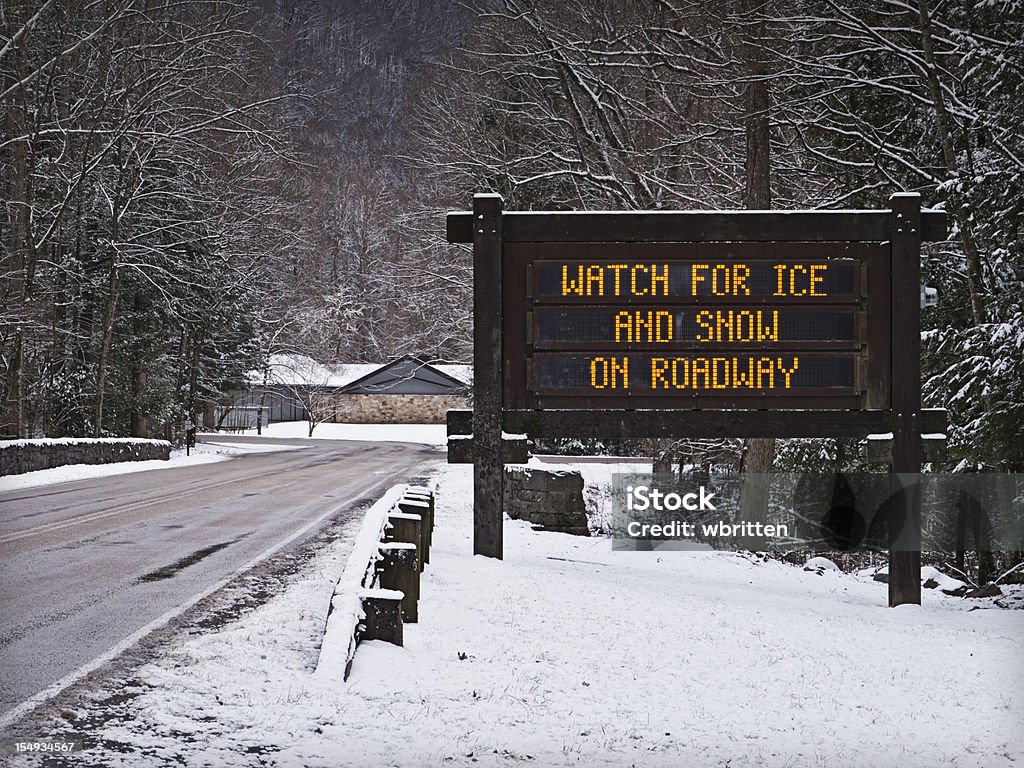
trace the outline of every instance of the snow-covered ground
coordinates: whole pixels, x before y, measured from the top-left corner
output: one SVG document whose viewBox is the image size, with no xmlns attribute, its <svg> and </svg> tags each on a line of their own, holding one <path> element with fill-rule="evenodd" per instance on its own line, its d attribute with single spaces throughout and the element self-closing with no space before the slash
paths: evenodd
<svg viewBox="0 0 1024 768">
<path fill-rule="evenodd" d="M 442 446 L 447 444 L 446 424 L 346 424 L 322 423 L 315 427 L 312 439 L 323 439 L 386 442 L 403 442 Z M 262 430 L 262 436 L 274 438 L 308 438 L 308 421 L 302 421 L 273 423 Z M 256 429 L 239 432 L 244 435 L 256 436 Z"/>
<path fill-rule="evenodd" d="M 611 552 L 609 541 L 533 531 L 526 523 L 505 522 L 505 561 L 472 557 L 471 466 L 439 468 L 434 545 L 422 588 L 419 624 L 405 626 L 405 648 L 370 641 L 359 648 L 350 681 L 313 675 L 326 606 L 352 540 L 327 545 L 286 591 L 216 631 L 183 635 L 161 657 L 139 669 L 130 690 L 98 692 L 122 703 L 105 705 L 111 718 L 97 733 L 105 745 L 90 764 L 109 766 L 439 766 L 443 765 L 644 766 L 991 767 L 1021 765 L 1024 750 L 1024 612 L 1000 610 L 989 600 L 963 601 L 926 590 L 923 605 L 886 609 L 884 584 L 825 568 L 821 573 L 727 553 Z M 97 712 L 70 713 L 90 720 Z"/>
<path fill-rule="evenodd" d="M 16 490 L 77 480 L 90 479 L 115 475 L 194 465 L 222 461 L 243 453 L 251 453 L 299 449 L 303 446 L 284 444 L 275 445 L 204 441 L 198 444 L 187 453 L 184 448 L 172 450 L 170 460 L 128 461 L 97 465 L 87 464 L 77 464 L 0 477 L 0 491 Z"/>
</svg>

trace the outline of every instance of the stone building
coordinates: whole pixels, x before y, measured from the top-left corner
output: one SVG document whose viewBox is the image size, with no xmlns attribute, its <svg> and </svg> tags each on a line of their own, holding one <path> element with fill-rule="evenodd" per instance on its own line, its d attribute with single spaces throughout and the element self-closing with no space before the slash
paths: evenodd
<svg viewBox="0 0 1024 768">
<path fill-rule="evenodd" d="M 354 423 L 445 423 L 447 410 L 468 407 L 468 366 L 433 365 L 411 356 L 407 356 L 381 367 L 342 387 L 335 398 L 338 412 L 335 421 Z"/>
<path fill-rule="evenodd" d="M 318 409 L 318 421 L 326 423 L 444 423 L 446 411 L 451 408 L 467 408 L 472 373 L 469 365 L 431 363 L 409 355 L 385 364 L 322 364 L 304 356 L 292 355 L 274 355 L 266 375 L 254 372 L 250 376 L 248 389 L 217 411 L 217 421 L 211 411 L 209 423 L 215 427 L 219 420 L 224 428 L 232 427 L 231 412 L 257 411 L 263 414 L 264 423 L 308 420 L 310 406 Z"/>
</svg>

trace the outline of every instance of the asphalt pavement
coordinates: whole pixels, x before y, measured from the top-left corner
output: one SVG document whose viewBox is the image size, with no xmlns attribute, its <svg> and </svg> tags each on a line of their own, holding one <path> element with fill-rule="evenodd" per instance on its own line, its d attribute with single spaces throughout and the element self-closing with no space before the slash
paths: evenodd
<svg viewBox="0 0 1024 768">
<path fill-rule="evenodd" d="M 303 445 L 301 450 L 245 454 L 220 462 L 112 476 L 0 493 L 0 718 L 83 667 L 113 654 L 138 633 L 277 548 L 300 544 L 361 499 L 378 497 L 390 484 L 407 482 L 445 454 L 425 446 L 398 443 L 224 437 L 221 442 Z"/>
</svg>

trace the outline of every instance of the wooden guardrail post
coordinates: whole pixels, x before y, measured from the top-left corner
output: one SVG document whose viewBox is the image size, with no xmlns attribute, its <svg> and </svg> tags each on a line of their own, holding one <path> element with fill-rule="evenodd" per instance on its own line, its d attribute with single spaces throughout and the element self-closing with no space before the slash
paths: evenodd
<svg viewBox="0 0 1024 768">
<path fill-rule="evenodd" d="M 351 672 L 356 649 L 362 640 L 382 640 L 400 646 L 404 641 L 403 622 L 418 622 L 421 559 L 429 547 L 434 508 L 433 493 L 426 487 L 394 486 L 367 512 L 344 570 L 336 586 L 327 620 L 317 670 L 343 668 L 343 679 L 347 680 Z"/>
<path fill-rule="evenodd" d="M 419 487 L 412 487 L 406 492 L 405 498 L 418 499 L 426 502 L 426 514 L 424 518 L 425 526 L 427 533 L 427 555 L 429 559 L 429 550 L 432 545 L 432 535 L 435 525 L 435 504 L 433 492 L 425 488 Z"/>
<path fill-rule="evenodd" d="M 417 562 L 417 552 L 416 545 L 404 542 L 383 543 L 379 547 L 381 558 L 378 564 L 378 580 L 382 589 L 398 591 L 403 594 L 402 609 L 404 620 L 415 624 L 418 620 L 419 572 Z"/>
<path fill-rule="evenodd" d="M 427 501 L 421 499 L 411 498 L 408 494 L 398 501 L 398 507 L 401 512 L 419 516 L 420 520 L 418 545 L 420 549 L 419 568 L 421 573 L 429 562 L 430 528 L 430 522 L 429 505 Z"/>
<path fill-rule="evenodd" d="M 414 499 L 425 501 L 427 505 L 428 514 L 426 518 L 428 524 L 428 528 L 432 533 L 435 523 L 434 516 L 435 506 L 433 493 L 426 488 L 420 487 L 412 487 L 404 494 L 403 498 Z"/>
<path fill-rule="evenodd" d="M 364 628 L 360 640 L 382 640 L 399 646 L 403 646 L 403 592 L 387 589 L 369 589 L 363 591 L 360 596 L 365 617 L 363 622 Z"/>
<path fill-rule="evenodd" d="M 420 514 L 393 510 L 387 516 L 388 524 L 385 530 L 384 541 L 388 542 L 392 541 L 405 542 L 419 546 L 420 539 L 420 528 L 422 524 L 422 518 Z"/>
<path fill-rule="evenodd" d="M 391 511 L 388 515 L 388 524 L 385 530 L 385 543 L 397 542 L 412 545 L 414 552 L 413 558 L 415 570 L 417 577 L 415 581 L 414 600 L 418 602 L 419 596 L 419 580 L 418 576 L 422 569 L 421 563 L 422 553 L 422 519 L 420 515 L 398 511 Z M 406 616 L 406 621 L 413 622 L 418 621 L 418 611 Z"/>
</svg>

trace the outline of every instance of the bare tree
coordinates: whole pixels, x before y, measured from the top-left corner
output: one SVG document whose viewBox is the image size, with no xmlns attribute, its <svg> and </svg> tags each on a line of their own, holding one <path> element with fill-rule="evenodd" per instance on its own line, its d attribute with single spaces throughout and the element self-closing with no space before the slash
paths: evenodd
<svg viewBox="0 0 1024 768">
<path fill-rule="evenodd" d="M 334 417 L 339 408 L 331 382 L 333 374 L 330 368 L 305 355 L 297 354 L 275 355 L 270 366 L 271 372 L 268 378 L 273 382 L 284 387 L 304 409 L 308 422 L 308 436 L 312 438 L 315 427 Z"/>
<path fill-rule="evenodd" d="M 246 31 L 248 9 L 228 0 L 203 5 L 171 2 L 141 4 L 129 0 L 103 5 L 74 2 L 34 4 L 18 0 L 4 8 L 3 22 L 11 31 L 1 52 L 3 132 L 0 141 L 4 170 L 5 221 L 2 349 L 5 432 L 147 432 L 149 415 L 170 423 L 174 410 L 191 412 L 199 389 L 217 378 L 216 368 L 244 366 L 236 353 L 227 367 L 208 351 L 224 335 L 244 331 L 234 319 L 258 287 L 259 261 L 280 238 L 257 239 L 257 233 L 283 212 L 286 204 L 257 192 L 277 154 L 273 109 L 283 94 L 257 94 L 248 84 L 248 69 L 258 58 L 254 40 Z M 178 347 L 178 381 L 152 367 Z M 111 387 L 117 387 L 116 410 L 110 415 Z M 223 311 L 227 299 L 235 312 Z M 220 282 L 227 290 L 209 290 Z"/>
</svg>

